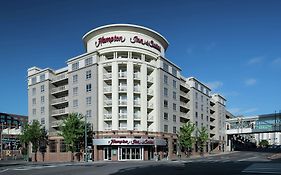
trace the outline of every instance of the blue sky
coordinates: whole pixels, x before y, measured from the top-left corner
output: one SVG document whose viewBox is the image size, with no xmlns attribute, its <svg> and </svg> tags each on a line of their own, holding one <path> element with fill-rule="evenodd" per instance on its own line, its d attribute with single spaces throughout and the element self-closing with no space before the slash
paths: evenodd
<svg viewBox="0 0 281 175">
<path fill-rule="evenodd" d="M 113 1 L 79 0 L 8 0 L 0 2 L 0 50 L 1 72 L 0 77 L 1 81 L 0 88 L 0 111 L 27 115 L 28 111 L 27 104 L 27 68 L 34 66 L 44 68 L 48 67 L 56 69 L 66 66 L 65 60 L 85 52 L 82 42 L 82 36 L 91 29 L 102 25 L 114 23 L 127 23 L 143 25 L 159 32 L 169 41 L 170 45 L 165 56 L 183 69 L 182 74 L 187 77 L 193 76 L 206 83 L 212 88 L 214 93 L 219 92 L 227 98 L 227 108 L 236 115 L 241 114 L 245 116 L 268 113 L 281 110 L 281 77 L 281 10 L 281 1 L 237 0 L 228 1 L 224 0 L 190 0 L 184 1 L 179 0 L 167 1 L 157 0 L 153 1 L 149 0 L 134 1 L 128 0 Z"/>
</svg>

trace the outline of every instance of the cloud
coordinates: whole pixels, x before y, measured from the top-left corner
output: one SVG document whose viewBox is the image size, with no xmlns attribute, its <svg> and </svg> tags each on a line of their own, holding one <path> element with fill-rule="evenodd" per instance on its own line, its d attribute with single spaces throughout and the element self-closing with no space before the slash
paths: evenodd
<svg viewBox="0 0 281 175">
<path fill-rule="evenodd" d="M 243 111 L 244 114 L 245 112 L 245 114 L 254 112 L 258 110 L 257 108 L 250 108 Z"/>
<path fill-rule="evenodd" d="M 259 64 L 263 62 L 264 57 L 255 57 L 249 60 L 248 61 L 248 65 L 254 65 Z"/>
<path fill-rule="evenodd" d="M 221 87 L 222 85 L 223 87 L 223 83 L 220 81 L 215 81 L 211 82 L 207 82 L 206 84 L 211 90 L 215 90 Z"/>
<path fill-rule="evenodd" d="M 237 108 L 231 108 L 227 110 L 231 113 L 233 113 L 231 114 L 238 116 L 236 115 L 241 115 L 245 116 L 257 111 L 258 111 L 258 108 L 251 108 L 247 109 Z"/>
<path fill-rule="evenodd" d="M 257 80 L 253 78 L 249 78 L 251 79 L 244 80 L 246 81 L 244 82 L 246 86 L 251 86 L 256 84 L 257 82 Z"/>
<path fill-rule="evenodd" d="M 273 66 L 274 65 L 281 65 L 281 58 L 280 57 L 275 59 L 272 61 Z"/>
<path fill-rule="evenodd" d="M 237 115 L 241 113 L 241 109 L 239 108 L 231 108 L 227 110 L 234 115 Z"/>
</svg>

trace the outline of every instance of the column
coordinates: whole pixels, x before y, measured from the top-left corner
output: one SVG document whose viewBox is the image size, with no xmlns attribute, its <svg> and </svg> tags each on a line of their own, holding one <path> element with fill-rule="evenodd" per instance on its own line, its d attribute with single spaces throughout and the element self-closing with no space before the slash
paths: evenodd
<svg viewBox="0 0 281 175">
<path fill-rule="evenodd" d="M 119 92 L 118 88 L 119 86 L 118 79 L 119 81 L 118 67 L 118 63 L 116 62 L 112 62 L 112 130 L 119 130 Z"/>
</svg>

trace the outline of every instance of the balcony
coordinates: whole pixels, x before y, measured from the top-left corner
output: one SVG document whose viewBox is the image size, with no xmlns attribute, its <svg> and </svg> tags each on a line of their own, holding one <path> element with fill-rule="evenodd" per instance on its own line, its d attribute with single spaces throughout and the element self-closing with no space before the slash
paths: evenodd
<svg viewBox="0 0 281 175">
<path fill-rule="evenodd" d="M 119 72 L 118 76 L 119 74 L 119 78 L 124 79 L 128 78 L 127 77 L 127 72 Z"/>
<path fill-rule="evenodd" d="M 66 103 L 68 102 L 68 97 L 62 97 L 60 98 L 53 99 L 51 102 L 53 103 L 50 105 L 56 105 Z"/>
<path fill-rule="evenodd" d="M 112 130 L 112 126 L 104 126 L 104 130 L 108 130 L 106 131 L 111 130 Z"/>
<path fill-rule="evenodd" d="M 152 122 L 154 119 L 153 115 L 148 115 L 147 120 L 149 121 L 147 122 Z"/>
<path fill-rule="evenodd" d="M 60 81 L 67 80 L 67 78 L 68 78 L 66 73 L 59 75 L 54 77 L 53 79 L 52 77 L 52 83 L 56 83 Z"/>
<path fill-rule="evenodd" d="M 61 125 L 63 124 L 63 120 L 55 120 L 57 121 L 52 121 L 51 124 L 52 129 L 53 128 L 57 128 Z"/>
<path fill-rule="evenodd" d="M 140 131 L 141 129 L 141 127 L 139 126 L 134 126 L 134 130 L 136 131 Z"/>
<path fill-rule="evenodd" d="M 135 79 L 140 79 L 140 72 L 134 72 L 133 77 Z"/>
<path fill-rule="evenodd" d="M 53 88 L 52 87 L 51 94 L 56 94 L 68 91 L 68 86 L 64 85 L 66 86 L 61 86 Z"/>
<path fill-rule="evenodd" d="M 134 118 L 134 119 L 139 120 L 141 119 L 141 115 L 139 113 L 135 113 L 133 114 Z"/>
<path fill-rule="evenodd" d="M 140 106 L 141 104 L 140 100 L 134 100 L 134 106 Z"/>
<path fill-rule="evenodd" d="M 119 130 L 127 130 L 127 127 L 125 126 L 121 126 L 123 127 L 119 127 Z"/>
<path fill-rule="evenodd" d="M 112 106 L 112 100 L 104 100 L 104 106 Z"/>
<path fill-rule="evenodd" d="M 140 91 L 140 87 L 138 86 L 134 86 L 134 92 L 135 92 L 139 93 Z"/>
<path fill-rule="evenodd" d="M 147 91 L 147 95 L 153 96 L 153 90 L 152 89 L 148 89 Z"/>
<path fill-rule="evenodd" d="M 103 79 L 106 80 L 113 78 L 112 77 L 112 73 L 106 73 L 103 75 Z"/>
<path fill-rule="evenodd" d="M 150 74 L 148 77 L 147 75 L 147 81 L 152 83 L 153 82 L 153 78 Z"/>
<path fill-rule="evenodd" d="M 104 86 L 104 93 L 111 93 L 112 91 L 112 86 Z"/>
<path fill-rule="evenodd" d="M 112 118 L 112 113 L 108 113 L 104 114 L 104 120 L 111 120 Z"/>
<path fill-rule="evenodd" d="M 147 108 L 153 109 L 153 103 L 152 102 L 148 102 L 147 104 Z"/>
<path fill-rule="evenodd" d="M 128 91 L 127 90 L 127 86 L 119 86 L 119 91 L 124 92 Z"/>
<path fill-rule="evenodd" d="M 119 119 L 122 120 L 126 120 L 127 118 L 127 113 L 119 113 Z"/>
<path fill-rule="evenodd" d="M 127 105 L 127 100 L 119 100 L 119 105 Z"/>
<path fill-rule="evenodd" d="M 56 116 L 69 114 L 68 113 L 68 108 L 64 108 L 60 109 L 54 110 L 52 112 L 52 116 Z"/>
</svg>

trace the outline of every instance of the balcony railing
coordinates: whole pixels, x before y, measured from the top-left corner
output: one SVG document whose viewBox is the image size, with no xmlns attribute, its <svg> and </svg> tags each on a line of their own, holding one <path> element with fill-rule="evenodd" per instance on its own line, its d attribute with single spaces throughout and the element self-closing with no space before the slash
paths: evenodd
<svg viewBox="0 0 281 175">
<path fill-rule="evenodd" d="M 153 121 L 154 118 L 153 115 L 148 115 L 147 121 L 148 120 L 149 121 Z"/>
<path fill-rule="evenodd" d="M 127 72 L 119 72 L 119 78 L 127 78 Z"/>
<path fill-rule="evenodd" d="M 148 102 L 147 105 L 148 108 L 153 108 L 153 103 L 152 102 Z"/>
<path fill-rule="evenodd" d="M 67 79 L 67 74 L 62 74 L 57 76 L 53 78 L 52 77 L 52 82 L 56 82 L 62 80 Z"/>
<path fill-rule="evenodd" d="M 105 86 L 104 88 L 104 92 L 111 92 L 112 90 L 112 86 Z"/>
<path fill-rule="evenodd" d="M 127 113 L 119 113 L 119 119 L 127 119 Z"/>
<path fill-rule="evenodd" d="M 148 95 L 153 95 L 153 90 L 152 89 L 148 89 L 147 92 Z"/>
<path fill-rule="evenodd" d="M 54 88 L 53 87 L 51 92 L 53 93 L 56 93 L 68 90 L 68 86 L 64 85 L 66 86 L 61 86 Z"/>
<path fill-rule="evenodd" d="M 119 130 L 127 130 L 127 127 L 121 126 L 123 127 L 119 127 Z"/>
<path fill-rule="evenodd" d="M 127 91 L 127 86 L 119 86 L 119 91 Z"/>
<path fill-rule="evenodd" d="M 119 100 L 119 105 L 127 105 L 127 100 Z"/>
<path fill-rule="evenodd" d="M 112 126 L 104 126 L 104 130 L 112 130 Z"/>
<path fill-rule="evenodd" d="M 141 130 L 141 127 L 139 126 L 134 126 L 134 130 L 139 131 Z"/>
<path fill-rule="evenodd" d="M 112 77 L 112 73 L 105 73 L 103 76 L 104 79 L 111 79 Z"/>
<path fill-rule="evenodd" d="M 68 112 L 68 108 L 63 108 L 61 109 L 53 110 L 52 113 L 53 117 L 55 115 L 60 115 L 69 113 Z"/>
<path fill-rule="evenodd" d="M 63 97 L 55 99 L 52 100 L 52 104 L 64 103 L 68 101 L 68 98 L 66 97 Z"/>
<path fill-rule="evenodd" d="M 107 113 L 105 114 L 104 115 L 104 119 L 112 119 L 112 113 Z"/>
<path fill-rule="evenodd" d="M 138 86 L 134 86 L 134 92 L 140 92 L 140 87 Z"/>
<path fill-rule="evenodd" d="M 140 100 L 134 100 L 134 105 L 136 106 L 140 106 L 141 103 Z"/>
<path fill-rule="evenodd" d="M 147 75 L 147 81 L 149 82 L 153 82 L 153 77 L 149 75 L 148 77 Z"/>
<path fill-rule="evenodd" d="M 112 100 L 104 100 L 104 105 L 109 106 L 113 105 L 112 104 Z"/>
<path fill-rule="evenodd" d="M 136 79 L 140 79 L 140 73 L 139 72 L 135 72 L 133 75 L 133 78 Z"/>
<path fill-rule="evenodd" d="M 134 118 L 135 119 L 141 119 L 141 115 L 137 113 L 135 113 L 133 114 Z"/>
<path fill-rule="evenodd" d="M 55 120 L 57 121 L 52 121 L 51 123 L 51 127 L 59 127 L 63 122 L 63 120 Z"/>
</svg>

